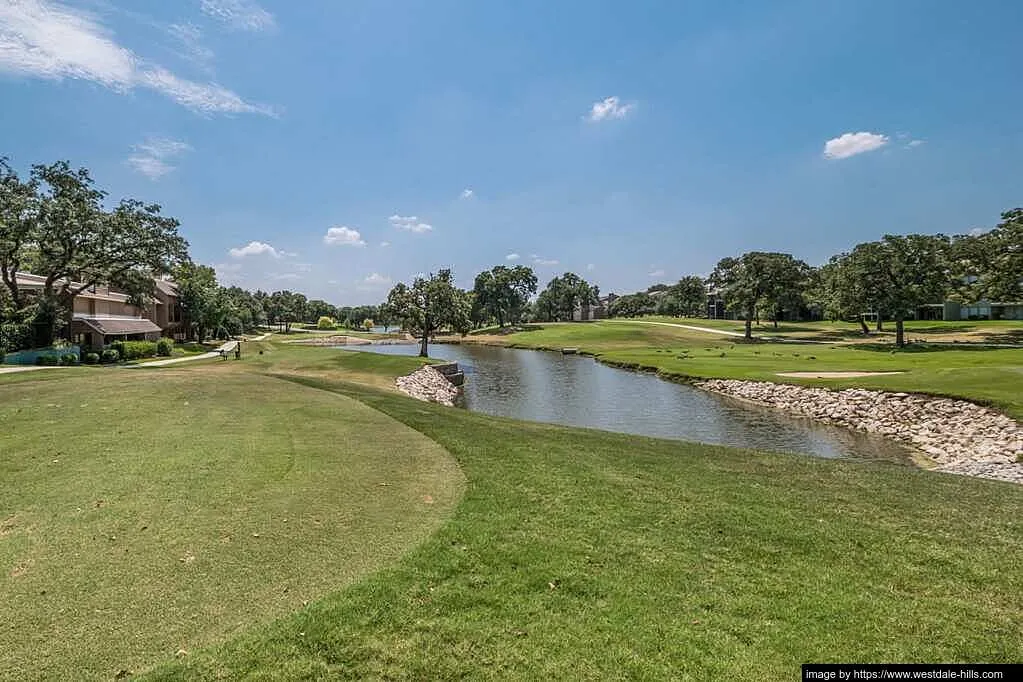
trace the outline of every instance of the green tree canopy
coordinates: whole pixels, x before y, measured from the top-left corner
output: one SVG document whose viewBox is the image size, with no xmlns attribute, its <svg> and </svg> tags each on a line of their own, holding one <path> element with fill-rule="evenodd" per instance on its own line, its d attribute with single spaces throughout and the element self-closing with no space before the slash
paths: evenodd
<svg viewBox="0 0 1023 682">
<path fill-rule="evenodd" d="M 405 330 L 421 337 L 420 356 L 427 357 L 429 337 L 440 329 L 448 328 L 461 333 L 468 332 L 471 303 L 466 293 L 454 286 L 451 269 L 443 269 L 435 274 L 431 273 L 428 277 L 417 277 L 410 287 L 400 282 L 390 291 L 386 305 L 401 322 Z"/>
<path fill-rule="evenodd" d="M 482 313 L 482 317 L 496 320 L 502 328 L 506 323 L 515 324 L 520 320 L 528 300 L 537 291 L 537 279 L 532 269 L 526 266 L 517 266 L 511 267 L 499 265 L 476 276 L 473 288 L 475 309 Z"/>
<path fill-rule="evenodd" d="M 576 308 L 581 305 L 598 303 L 599 297 L 599 288 L 589 283 L 574 273 L 568 272 L 552 279 L 538 297 L 535 308 L 537 319 L 541 321 L 571 321 Z"/>
</svg>

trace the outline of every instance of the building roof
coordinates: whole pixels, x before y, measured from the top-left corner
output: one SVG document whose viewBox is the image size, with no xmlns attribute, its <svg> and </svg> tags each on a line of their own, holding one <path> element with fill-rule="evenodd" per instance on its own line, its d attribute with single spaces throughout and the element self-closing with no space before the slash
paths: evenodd
<svg viewBox="0 0 1023 682">
<path fill-rule="evenodd" d="M 160 279 L 156 279 L 155 283 L 157 290 L 169 296 L 178 296 L 179 294 L 178 288 L 176 283 L 170 280 Z"/>
<path fill-rule="evenodd" d="M 81 321 L 102 335 L 140 334 L 145 333 L 162 332 L 161 328 L 149 319 L 140 318 L 81 316 L 75 316 L 75 321 Z"/>
</svg>

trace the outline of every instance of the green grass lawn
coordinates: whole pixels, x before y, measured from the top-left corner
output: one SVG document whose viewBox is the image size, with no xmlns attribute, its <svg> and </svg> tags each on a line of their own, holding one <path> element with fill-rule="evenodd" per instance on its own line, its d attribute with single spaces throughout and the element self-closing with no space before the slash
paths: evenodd
<svg viewBox="0 0 1023 682">
<path fill-rule="evenodd" d="M 880 344 L 831 345 L 820 344 L 743 343 L 739 339 L 666 326 L 620 321 L 603 321 L 583 324 L 569 323 L 537 325 L 534 329 L 497 337 L 487 337 L 487 342 L 512 346 L 551 349 L 575 347 L 611 364 L 660 372 L 666 376 L 681 378 L 737 378 L 840 387 L 863 387 L 954 396 L 994 405 L 1017 418 L 1023 417 L 1023 348 L 987 348 L 965 345 L 913 345 L 902 351 Z M 777 376 L 782 372 L 813 372 L 817 371 L 901 371 L 905 374 L 841 380 L 796 379 Z M 693 320 L 693 325 L 702 326 L 701 322 L 716 322 Z"/>
<path fill-rule="evenodd" d="M 570 679 L 791 680 L 806 661 L 1019 661 L 1023 655 L 1023 487 L 902 467 L 770 454 L 501 419 L 414 401 L 392 391 L 391 381 L 421 364 L 412 358 L 259 343 L 238 362 L 110 375 L 110 396 L 99 400 L 92 374 L 37 382 L 0 377 L 0 421 L 18 426 L 0 435 L 0 580 L 13 599 L 0 604 L 1 670 L 41 677 L 83 677 L 72 661 L 92 662 L 100 679 L 125 668 L 145 679 Z M 82 402 L 120 416 L 113 423 L 57 416 Z M 209 447 L 190 448 L 180 432 L 184 429 L 211 439 Z M 308 518 L 338 519 L 329 529 L 291 525 Z M 555 328 L 541 332 L 557 340 L 580 332 Z M 283 451 L 299 458 L 287 469 L 276 456 Z M 219 544 L 226 528 L 234 543 Z"/>
<path fill-rule="evenodd" d="M 456 457 L 470 483 L 455 516 L 427 542 L 395 566 L 268 625 L 256 627 L 227 643 L 160 667 L 146 679 L 575 679 L 790 680 L 805 661 L 1015 661 L 1023 657 L 1019 632 L 1023 622 L 1023 488 L 902 468 L 766 454 L 504 420 L 415 402 L 387 393 L 327 379 L 300 379 L 304 383 L 359 399 L 433 438 Z"/>
<path fill-rule="evenodd" d="M 287 613 L 387 565 L 422 540 L 449 515 L 462 490 L 462 476 L 446 451 L 425 436 L 351 399 L 227 368 L 140 371 L 84 370 L 63 380 L 0 383 L 0 588 L 0 679 L 110 679 L 121 670 L 138 671 L 184 650 L 210 644 Z"/>
</svg>

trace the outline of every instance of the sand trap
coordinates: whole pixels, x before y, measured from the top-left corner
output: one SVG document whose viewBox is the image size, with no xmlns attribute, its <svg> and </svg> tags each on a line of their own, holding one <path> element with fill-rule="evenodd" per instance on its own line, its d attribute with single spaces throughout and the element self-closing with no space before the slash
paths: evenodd
<svg viewBox="0 0 1023 682">
<path fill-rule="evenodd" d="M 845 372 L 789 372 L 777 373 L 778 376 L 797 378 L 815 378 L 819 379 L 836 378 L 851 378 L 872 376 L 891 375 L 903 374 L 903 371 L 874 372 L 866 371 L 859 372 L 855 371 L 847 371 Z"/>
</svg>

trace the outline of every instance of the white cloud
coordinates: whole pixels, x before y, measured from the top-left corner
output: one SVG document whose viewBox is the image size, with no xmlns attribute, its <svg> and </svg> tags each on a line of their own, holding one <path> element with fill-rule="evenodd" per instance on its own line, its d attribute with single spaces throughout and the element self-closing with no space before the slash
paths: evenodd
<svg viewBox="0 0 1023 682">
<path fill-rule="evenodd" d="M 390 246 L 390 242 L 388 241 L 383 241 L 379 244 L 381 248 L 385 248 Z"/>
<path fill-rule="evenodd" d="M 845 133 L 838 137 L 828 140 L 825 144 L 823 152 L 824 158 L 835 160 L 842 159 L 881 148 L 889 142 L 889 137 L 883 134 L 867 132 L 859 132 L 855 133 Z"/>
<path fill-rule="evenodd" d="M 167 27 L 167 33 L 179 43 L 181 47 L 180 55 L 197 66 L 204 70 L 209 71 L 215 56 L 214 52 L 202 44 L 201 40 L 202 36 L 201 30 L 193 24 L 189 23 L 182 24 L 172 24 Z"/>
<path fill-rule="evenodd" d="M 919 146 L 925 144 L 925 140 L 914 139 L 909 141 L 906 145 L 907 148 L 911 148 Z"/>
<path fill-rule="evenodd" d="M 984 234 L 989 231 L 989 228 L 977 227 L 972 229 L 967 233 L 971 236 L 976 237 Z"/>
<path fill-rule="evenodd" d="M 150 137 L 144 142 L 133 146 L 133 154 L 127 159 L 126 163 L 137 171 L 153 180 L 156 180 L 173 171 L 175 167 L 171 162 L 183 154 L 192 150 L 191 146 L 184 142 L 167 138 L 156 138 Z"/>
<path fill-rule="evenodd" d="M 653 278 L 662 277 L 664 276 L 665 272 L 663 269 L 654 269 L 648 273 L 648 276 Z"/>
<path fill-rule="evenodd" d="M 591 263 L 590 263 L 586 265 L 586 270 L 588 271 L 592 271 L 596 268 L 595 264 Z"/>
<path fill-rule="evenodd" d="M 359 231 L 344 226 L 330 227 L 323 238 L 324 244 L 333 246 L 340 245 L 362 247 L 367 243 L 363 240 Z"/>
<path fill-rule="evenodd" d="M 506 260 L 511 261 L 518 260 L 521 256 L 517 253 L 510 253 L 505 256 Z"/>
<path fill-rule="evenodd" d="M 363 279 L 363 283 L 369 285 L 378 285 L 382 286 L 391 284 L 393 280 L 389 277 L 375 272 Z"/>
<path fill-rule="evenodd" d="M 290 281 L 297 280 L 301 280 L 302 276 L 298 274 L 294 273 L 286 273 L 280 274 L 274 273 L 269 275 L 270 280 L 286 280 Z"/>
<path fill-rule="evenodd" d="M 394 283 L 390 277 L 374 272 L 357 283 L 356 289 L 360 291 L 374 291 L 389 287 Z"/>
<path fill-rule="evenodd" d="M 252 241 L 243 247 L 233 248 L 229 250 L 229 255 L 233 258 L 238 259 L 250 256 L 268 255 L 274 258 L 279 258 L 284 254 L 268 244 L 260 241 Z"/>
<path fill-rule="evenodd" d="M 532 255 L 533 263 L 540 266 L 554 266 L 559 264 L 559 261 L 555 259 L 547 259 Z"/>
<path fill-rule="evenodd" d="M 259 113 L 274 115 L 269 108 L 247 102 L 235 93 L 216 83 L 200 83 L 181 78 L 159 65 L 150 63 L 115 41 L 110 31 L 91 14 L 71 8 L 53 0 L 6 0 L 0 3 L 0 71 L 17 76 L 57 80 L 69 78 L 95 82 L 120 93 L 125 93 L 139 87 L 153 90 L 198 113 Z"/>
<path fill-rule="evenodd" d="M 620 100 L 617 96 L 611 96 L 593 103 L 587 118 L 592 122 L 597 122 L 610 119 L 624 119 L 635 107 L 634 103 L 622 104 Z"/>
<path fill-rule="evenodd" d="M 474 191 L 470 188 L 465 188 L 460 194 L 460 198 L 464 200 L 471 199 L 474 195 Z"/>
<path fill-rule="evenodd" d="M 339 280 L 333 279 L 327 281 L 327 284 L 334 285 L 336 285 L 340 283 Z"/>
<path fill-rule="evenodd" d="M 251 0 L 201 0 L 201 8 L 204 13 L 223 22 L 231 29 L 238 30 L 256 32 L 273 29 L 277 25 L 273 15 Z"/>
<path fill-rule="evenodd" d="M 431 231 L 433 229 L 432 225 L 426 223 L 420 222 L 416 216 L 409 216 L 392 215 L 388 219 L 393 226 L 399 229 L 416 233 L 423 233 Z"/>
</svg>

